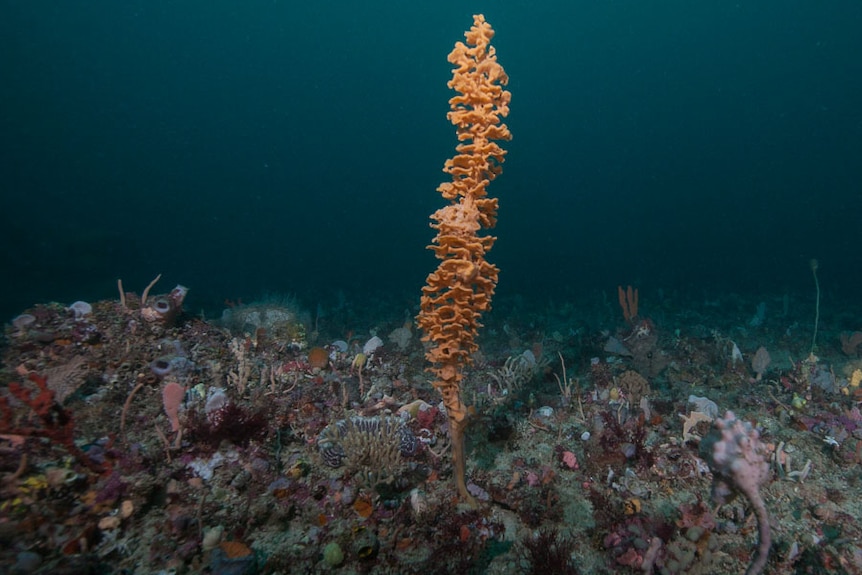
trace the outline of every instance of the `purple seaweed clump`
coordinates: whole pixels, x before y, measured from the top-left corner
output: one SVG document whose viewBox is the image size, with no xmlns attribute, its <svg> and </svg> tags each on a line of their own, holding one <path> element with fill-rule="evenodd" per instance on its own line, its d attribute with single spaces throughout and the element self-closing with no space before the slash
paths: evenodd
<svg viewBox="0 0 862 575">
<path fill-rule="evenodd" d="M 222 441 L 226 440 L 240 447 L 245 447 L 253 440 L 262 440 L 266 437 L 268 430 L 268 416 L 262 411 L 252 411 L 229 401 L 223 406 L 209 413 L 196 412 L 191 416 L 190 433 L 193 438 L 216 448 Z"/>
</svg>

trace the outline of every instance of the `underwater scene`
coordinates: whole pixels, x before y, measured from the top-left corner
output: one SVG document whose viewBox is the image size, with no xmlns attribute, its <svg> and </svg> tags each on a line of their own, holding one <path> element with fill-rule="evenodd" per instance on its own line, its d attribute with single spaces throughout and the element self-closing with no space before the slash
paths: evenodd
<svg viewBox="0 0 862 575">
<path fill-rule="evenodd" d="M 65 2 L 10 0 L 0 5 L 0 323 L 0 572 L 19 575 L 306 574 L 862 574 L 862 250 L 862 4 L 855 2 L 472 2 L 121 1 Z"/>
</svg>

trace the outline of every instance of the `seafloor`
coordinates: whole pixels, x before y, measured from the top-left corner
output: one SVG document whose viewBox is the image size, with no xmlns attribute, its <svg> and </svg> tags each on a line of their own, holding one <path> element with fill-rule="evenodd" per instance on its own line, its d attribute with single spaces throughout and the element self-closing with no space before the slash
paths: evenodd
<svg viewBox="0 0 862 575">
<path fill-rule="evenodd" d="M 748 498 L 739 496 L 719 505 L 712 500 L 713 463 L 700 444 L 727 409 L 759 431 L 746 440 L 769 467 L 760 489 L 768 512 L 772 543 L 766 573 L 862 573 L 862 466 L 862 367 L 858 315 L 834 301 L 822 302 L 815 335 L 815 298 L 789 294 L 699 298 L 656 291 L 640 293 L 639 306 L 625 319 L 615 291 L 563 303 L 500 298 L 482 330 L 481 349 L 467 369 L 463 397 L 475 409 L 467 435 L 468 487 L 478 505 L 460 503 L 452 480 L 446 416 L 426 370 L 423 345 L 413 327 L 413 303 L 361 300 L 306 314 L 291 300 L 232 306 L 216 321 L 179 310 L 171 294 L 149 296 L 142 308 L 140 294 L 100 302 L 34 305 L 6 324 L 0 382 L 0 571 L 12 573 L 399 573 L 744 573 L 758 545 L 758 523 Z"/>
</svg>

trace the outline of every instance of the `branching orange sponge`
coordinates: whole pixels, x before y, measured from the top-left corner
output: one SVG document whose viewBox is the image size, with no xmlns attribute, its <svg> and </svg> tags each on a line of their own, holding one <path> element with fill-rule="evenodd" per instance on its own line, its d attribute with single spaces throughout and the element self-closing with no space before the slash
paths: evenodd
<svg viewBox="0 0 862 575">
<path fill-rule="evenodd" d="M 481 313 L 489 309 L 498 277 L 498 268 L 484 259 L 496 238 L 481 232 L 496 225 L 498 201 L 487 196 L 486 187 L 500 172 L 505 152 L 495 141 L 511 139 L 511 134 L 501 119 L 508 115 L 511 95 L 504 87 L 509 82 L 505 71 L 497 61 L 495 48 L 489 44 L 495 32 L 481 15 L 475 15 L 473 26 L 465 33 L 466 43 L 458 42 L 447 60 L 455 66 L 449 86 L 458 93 L 450 99 L 449 120 L 456 126 L 458 141 L 455 157 L 446 161 L 444 171 L 451 175 L 451 180 L 440 185 L 437 190 L 451 203 L 433 213 L 431 227 L 438 231 L 430 248 L 441 261 L 436 271 L 430 274 L 424 287 L 417 321 L 424 334 L 422 340 L 431 343 L 426 355 L 435 378 L 434 386 L 442 395 L 448 414 L 452 439 L 456 482 L 463 497 L 471 500 L 465 486 L 463 436 L 467 410 L 461 398 L 462 370 L 478 347 L 475 341 L 479 329 Z"/>
</svg>

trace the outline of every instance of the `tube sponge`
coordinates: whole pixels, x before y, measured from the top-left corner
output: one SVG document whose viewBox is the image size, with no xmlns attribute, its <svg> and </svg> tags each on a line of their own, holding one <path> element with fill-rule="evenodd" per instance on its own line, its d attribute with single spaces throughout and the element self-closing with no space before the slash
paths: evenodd
<svg viewBox="0 0 862 575">
<path fill-rule="evenodd" d="M 141 315 L 146 321 L 158 323 L 168 326 L 172 326 L 177 315 L 182 311 L 182 305 L 189 289 L 181 285 L 177 285 L 169 294 L 157 296 L 149 300 L 146 305 L 141 311 Z"/>
</svg>

